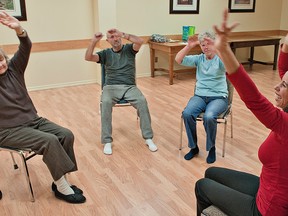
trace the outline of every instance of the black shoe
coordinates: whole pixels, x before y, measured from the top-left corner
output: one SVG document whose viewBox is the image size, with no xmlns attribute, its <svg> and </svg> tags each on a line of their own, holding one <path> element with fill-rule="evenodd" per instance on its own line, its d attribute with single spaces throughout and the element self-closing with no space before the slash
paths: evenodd
<svg viewBox="0 0 288 216">
<path fill-rule="evenodd" d="M 0 201 L 2 198 L 2 192 L 0 190 Z"/>
<path fill-rule="evenodd" d="M 208 155 L 206 159 L 206 162 L 209 164 L 211 164 L 215 162 L 216 160 L 216 149 L 214 145 L 209 151 Z"/>
<path fill-rule="evenodd" d="M 56 199 L 57 198 L 63 200 L 69 203 L 79 204 L 80 203 L 84 203 L 86 200 L 85 196 L 81 195 L 83 194 L 78 194 L 74 193 L 76 194 L 65 195 L 61 193 L 57 190 L 57 187 L 55 191 L 54 191 Z"/>
<path fill-rule="evenodd" d="M 186 160 L 190 160 L 196 155 L 199 153 L 199 149 L 197 145 L 196 148 L 190 150 L 184 157 Z"/>
<path fill-rule="evenodd" d="M 69 186 L 71 187 L 75 194 L 83 194 L 83 191 L 76 186 L 74 185 Z M 53 181 L 51 188 L 52 188 L 52 191 L 56 192 L 54 191 L 58 188 L 57 187 Z"/>
</svg>

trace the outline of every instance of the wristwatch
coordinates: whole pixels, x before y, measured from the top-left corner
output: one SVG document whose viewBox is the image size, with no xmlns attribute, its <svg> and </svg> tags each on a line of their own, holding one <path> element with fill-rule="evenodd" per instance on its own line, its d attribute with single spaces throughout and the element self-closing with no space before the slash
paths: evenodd
<svg viewBox="0 0 288 216">
<path fill-rule="evenodd" d="M 26 32 L 25 29 L 22 29 L 22 32 L 20 34 L 16 34 L 19 36 L 23 36 L 25 33 Z"/>
</svg>

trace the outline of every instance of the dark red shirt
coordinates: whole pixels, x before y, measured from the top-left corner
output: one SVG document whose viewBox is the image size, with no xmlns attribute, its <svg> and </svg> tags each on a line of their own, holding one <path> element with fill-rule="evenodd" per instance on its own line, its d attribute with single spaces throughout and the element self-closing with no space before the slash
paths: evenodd
<svg viewBox="0 0 288 216">
<path fill-rule="evenodd" d="M 241 65 L 236 73 L 227 76 L 233 84 L 239 95 L 246 105 L 253 113 L 261 123 L 271 130 L 270 133 L 266 139 L 261 145 L 258 152 L 258 156 L 263 166 L 260 176 L 260 184 L 256 199 L 256 203 L 259 210 L 263 216 L 288 216 L 288 113 L 283 112 L 282 110 L 276 107 L 265 97 L 261 94 L 245 70 L 242 65 Z M 279 69 L 280 77 L 282 77 L 288 68 L 288 54 L 281 53 L 279 59 Z M 271 86 L 271 94 L 273 94 L 273 86 Z"/>
</svg>

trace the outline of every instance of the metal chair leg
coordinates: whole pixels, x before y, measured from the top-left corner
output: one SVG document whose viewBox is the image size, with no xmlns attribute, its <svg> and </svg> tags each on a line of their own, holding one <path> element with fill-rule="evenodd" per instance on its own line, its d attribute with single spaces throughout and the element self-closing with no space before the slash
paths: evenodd
<svg viewBox="0 0 288 216">
<path fill-rule="evenodd" d="M 233 116 L 232 113 L 233 115 L 232 111 L 232 109 L 230 114 L 231 122 L 231 138 L 233 138 Z"/>
<path fill-rule="evenodd" d="M 14 157 L 14 153 L 17 153 L 21 158 L 23 167 L 25 171 L 25 176 L 28 186 L 30 193 L 30 198 L 33 203 L 35 200 L 34 194 L 32 186 L 30 179 L 28 168 L 26 161 L 30 159 L 35 156 L 37 154 L 30 149 L 21 149 L 6 147 L 0 147 L 0 151 L 9 151 L 10 154 L 13 162 L 14 169 L 18 169 L 19 168 Z"/>
<path fill-rule="evenodd" d="M 226 138 L 227 124 L 227 120 L 225 117 L 224 128 L 224 133 L 223 137 L 224 135 L 223 140 L 222 153 L 222 157 L 226 156 L 225 155 L 226 142 Z"/>
<path fill-rule="evenodd" d="M 180 142 L 179 146 L 179 150 L 182 150 L 182 141 L 183 131 L 183 127 L 184 121 L 182 117 L 181 116 L 180 127 L 180 140 L 179 144 Z"/>
<path fill-rule="evenodd" d="M 18 169 L 18 166 L 15 160 L 14 156 L 12 152 L 10 152 L 11 157 L 13 162 L 13 165 L 14 169 Z"/>
<path fill-rule="evenodd" d="M 22 151 L 20 151 L 18 152 L 21 157 L 23 165 L 23 167 L 25 171 L 26 175 L 25 174 L 26 178 L 26 179 L 30 193 L 30 197 L 32 202 L 34 202 L 35 201 L 34 194 L 32 186 L 30 179 L 27 163 L 26 164 L 27 157 L 26 159 L 24 152 Z M 28 159 L 31 158 L 30 156 Z"/>
</svg>

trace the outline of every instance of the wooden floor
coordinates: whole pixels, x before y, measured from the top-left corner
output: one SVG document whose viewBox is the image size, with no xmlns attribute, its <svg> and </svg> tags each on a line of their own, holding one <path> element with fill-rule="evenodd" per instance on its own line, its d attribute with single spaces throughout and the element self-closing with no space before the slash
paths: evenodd
<svg viewBox="0 0 288 216">
<path fill-rule="evenodd" d="M 207 154 L 205 150 L 205 133 L 202 123 L 197 124 L 200 155 L 190 161 L 183 160 L 184 154 L 188 152 L 186 135 L 184 133 L 184 149 L 179 151 L 180 114 L 193 93 L 195 78 L 195 74 L 177 74 L 173 85 L 168 85 L 168 75 L 139 78 L 137 84 L 146 97 L 149 105 L 154 133 L 154 140 L 159 149 L 154 153 L 150 152 L 142 138 L 134 109 L 130 107 L 113 109 L 113 155 L 109 156 L 103 154 L 103 148 L 100 142 L 100 124 L 99 105 L 100 85 L 94 84 L 38 91 L 34 91 L 30 93 L 40 115 L 69 128 L 74 132 L 76 138 L 75 145 L 75 150 L 78 162 L 79 171 L 68 176 L 70 182 L 82 188 L 87 199 L 85 204 L 72 205 L 56 199 L 50 189 L 52 179 L 40 155 L 28 161 L 36 202 L 29 202 L 28 190 L 22 169 L 18 170 L 13 169 L 12 162 L 9 154 L 5 152 L 0 152 L 0 188 L 3 193 L 3 198 L 0 202 L 0 211 L 2 216 L 20 216 L 24 215 L 35 216 L 47 215 L 128 216 L 187 216 L 196 215 L 196 205 L 194 191 L 194 185 L 197 180 L 202 177 L 206 168 L 210 166 L 205 162 Z M 234 122 L 234 137 L 230 139 L 230 120 L 228 124 L 226 154 L 225 159 L 221 157 L 223 134 L 223 125 L 218 125 L 217 140 L 217 160 L 212 166 L 220 166 L 249 172 L 258 175 L 261 168 L 257 155 L 257 149 L 269 132 L 264 126 L 260 124 L 244 105 L 235 91 L 233 104 Z M 248 72 L 266 97 L 274 103 L 274 85 L 279 81 L 278 72 L 272 70 L 271 66 L 254 65 L 253 70 Z"/>
</svg>

